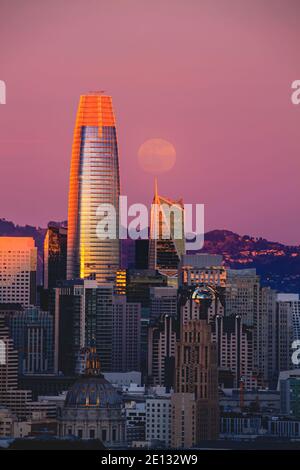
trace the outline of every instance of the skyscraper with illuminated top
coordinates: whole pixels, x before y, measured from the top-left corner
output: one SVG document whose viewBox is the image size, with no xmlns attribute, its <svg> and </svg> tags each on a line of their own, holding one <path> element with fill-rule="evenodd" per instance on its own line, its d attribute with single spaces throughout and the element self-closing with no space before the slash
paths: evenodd
<svg viewBox="0 0 300 470">
<path fill-rule="evenodd" d="M 67 279 L 73 279 L 94 276 L 99 284 L 113 279 L 120 263 L 119 228 L 119 198 L 120 190 L 118 152 L 115 118 L 112 105 L 112 98 L 100 92 L 92 92 L 86 95 L 81 95 L 77 114 L 73 140 L 70 180 L 68 214 Z M 115 210 L 115 238 L 100 238 L 97 234 L 97 225 L 105 213 L 99 213 L 100 204 L 113 206 Z"/>
<path fill-rule="evenodd" d="M 181 258 L 185 253 L 184 213 L 184 206 L 182 200 L 177 201 L 158 195 L 157 180 L 155 180 L 155 190 L 151 210 L 150 242 L 149 243 L 149 268 L 158 270 L 163 274 L 167 276 L 173 276 L 177 275 L 178 268 Z"/>
</svg>

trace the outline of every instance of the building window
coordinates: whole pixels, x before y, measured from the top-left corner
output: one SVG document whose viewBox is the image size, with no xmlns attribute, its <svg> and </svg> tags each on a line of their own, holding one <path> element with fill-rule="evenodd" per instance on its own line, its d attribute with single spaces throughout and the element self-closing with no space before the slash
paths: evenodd
<svg viewBox="0 0 300 470">
<path fill-rule="evenodd" d="M 105 442 L 107 438 L 107 431 L 106 430 L 102 430 L 102 441 Z"/>
<path fill-rule="evenodd" d="M 90 439 L 94 439 L 95 437 L 95 430 L 93 429 L 91 429 L 89 433 L 89 435 Z"/>
<path fill-rule="evenodd" d="M 116 429 L 113 429 L 112 434 L 112 440 L 115 441 L 116 441 Z"/>
<path fill-rule="evenodd" d="M 81 438 L 82 438 L 83 434 L 83 433 L 82 429 L 78 429 L 78 437 Z"/>
</svg>

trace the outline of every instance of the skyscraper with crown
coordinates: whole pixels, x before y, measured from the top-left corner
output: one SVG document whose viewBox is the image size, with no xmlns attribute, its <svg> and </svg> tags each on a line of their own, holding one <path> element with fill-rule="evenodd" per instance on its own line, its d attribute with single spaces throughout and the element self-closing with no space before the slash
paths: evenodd
<svg viewBox="0 0 300 470">
<path fill-rule="evenodd" d="M 184 206 L 182 200 L 176 201 L 158 194 L 157 179 L 155 181 L 155 189 L 151 212 L 150 240 L 149 247 L 149 268 L 158 270 L 163 274 L 170 276 L 177 274 L 178 266 L 181 258 L 185 251 L 184 218 Z"/>
<path fill-rule="evenodd" d="M 68 215 L 67 279 L 72 279 L 94 277 L 98 283 L 113 280 L 120 263 L 119 228 L 119 197 L 120 191 L 118 150 L 116 130 L 116 124 L 111 97 L 99 92 L 92 92 L 80 97 L 74 132 L 70 176 Z M 105 206 L 114 208 L 114 221 L 110 221 L 115 225 L 115 237 L 105 238 L 97 235 L 97 225 L 105 216 Z M 99 207 L 104 208 L 99 212 Z"/>
</svg>

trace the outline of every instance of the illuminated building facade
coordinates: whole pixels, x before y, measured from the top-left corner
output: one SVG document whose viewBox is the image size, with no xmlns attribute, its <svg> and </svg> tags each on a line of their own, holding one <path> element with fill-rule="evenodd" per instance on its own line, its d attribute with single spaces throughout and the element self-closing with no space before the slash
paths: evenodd
<svg viewBox="0 0 300 470">
<path fill-rule="evenodd" d="M 187 255 L 183 255 L 179 266 L 179 285 L 197 286 L 201 284 L 209 284 L 209 285 L 225 287 L 227 272 L 224 266 L 222 266 L 223 259 L 221 255 L 215 255 L 203 253 L 198 253 L 194 255 L 189 254 Z"/>
<path fill-rule="evenodd" d="M 44 242 L 44 274 L 43 283 L 45 289 L 56 287 L 57 280 L 58 282 L 66 279 L 67 248 L 67 228 L 55 224 L 49 223 Z"/>
<path fill-rule="evenodd" d="M 36 280 L 37 258 L 37 249 L 33 238 L 29 237 L 0 237 L 0 303 L 9 303 L 20 304 L 24 306 L 34 305 L 36 301 Z"/>
<path fill-rule="evenodd" d="M 115 283 L 115 293 L 118 295 L 126 295 L 126 278 L 127 274 L 125 269 L 120 269 L 116 272 Z"/>
<path fill-rule="evenodd" d="M 185 253 L 184 215 L 184 208 L 182 200 L 176 201 L 164 197 L 159 195 L 156 182 L 155 187 L 155 192 L 151 209 L 150 243 L 149 244 L 149 268 L 158 270 L 161 273 L 171 277 L 177 275 L 178 266 L 181 258 Z"/>
<path fill-rule="evenodd" d="M 116 126 L 111 97 L 104 95 L 100 92 L 95 92 L 80 97 L 74 133 L 70 177 L 68 217 L 68 244 L 67 267 L 67 278 L 72 279 L 94 277 L 99 283 L 114 279 L 115 273 L 120 264 L 119 227 L 119 200 L 120 188 L 118 154 Z M 109 205 L 115 209 L 115 238 L 100 238 L 97 234 L 97 226 L 107 215 L 106 211 L 99 212 L 100 204 Z"/>
</svg>

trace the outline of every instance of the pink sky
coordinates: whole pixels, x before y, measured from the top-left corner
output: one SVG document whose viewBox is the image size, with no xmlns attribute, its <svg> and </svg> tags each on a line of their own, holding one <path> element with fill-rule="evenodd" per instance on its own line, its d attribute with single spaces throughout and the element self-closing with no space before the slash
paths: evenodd
<svg viewBox="0 0 300 470">
<path fill-rule="evenodd" d="M 144 172 L 138 165 L 137 150 L 146 139 L 161 138 L 171 141 L 177 151 L 177 163 L 171 171 L 159 177 L 160 193 L 173 198 L 183 197 L 186 203 L 204 203 L 206 211 L 206 229 L 223 228 L 293 244 L 300 244 L 300 183 L 300 106 L 291 104 L 291 83 L 300 77 L 300 2 L 295 0 L 162 0 L 0 0 L 0 79 L 5 80 L 7 88 L 7 104 L 0 107 L 0 216 L 21 224 L 45 225 L 48 220 L 66 219 L 69 169 L 74 121 L 79 95 L 90 90 L 104 89 L 112 95 L 118 126 L 122 193 L 127 194 L 132 202 L 150 202 L 153 194 L 153 176 Z"/>
</svg>

